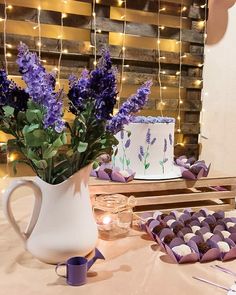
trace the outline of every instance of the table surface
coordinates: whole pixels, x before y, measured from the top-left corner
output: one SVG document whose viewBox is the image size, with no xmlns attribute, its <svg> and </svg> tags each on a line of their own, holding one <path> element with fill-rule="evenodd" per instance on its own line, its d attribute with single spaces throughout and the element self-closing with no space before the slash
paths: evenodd
<svg viewBox="0 0 236 295">
<path fill-rule="evenodd" d="M 224 263 L 218 262 L 214 262 L 203 264 L 197 263 L 193 264 L 181 265 L 173 264 L 167 255 L 159 250 L 158 246 L 152 241 L 148 240 L 145 234 L 132 230 L 128 237 L 114 241 L 105 241 L 99 240 L 98 247 L 107 259 L 95 264 L 88 273 L 88 283 L 80 287 L 74 287 L 68 286 L 63 278 L 58 278 L 54 271 L 54 266 L 45 264 L 32 257 L 29 253 L 24 250 L 24 246 L 6 220 L 3 214 L 0 202 L 0 255 L 1 259 L 0 268 L 0 294 L 21 295 L 72 295 L 76 294 L 85 295 L 128 295 L 159 294 L 170 295 L 174 294 L 181 295 L 189 294 L 193 295 L 226 294 L 224 290 L 219 289 L 194 280 L 193 281 L 192 276 L 198 276 L 229 287 L 234 281 L 233 277 L 213 269 L 209 266 L 216 264 L 222 265 L 236 272 L 236 261 Z M 31 211 L 33 199 L 29 193 L 24 192 L 24 197 L 14 197 L 12 207 L 16 217 L 22 229 L 26 227 L 27 221 Z M 231 216 L 236 216 L 236 211 L 229 213 Z"/>
</svg>

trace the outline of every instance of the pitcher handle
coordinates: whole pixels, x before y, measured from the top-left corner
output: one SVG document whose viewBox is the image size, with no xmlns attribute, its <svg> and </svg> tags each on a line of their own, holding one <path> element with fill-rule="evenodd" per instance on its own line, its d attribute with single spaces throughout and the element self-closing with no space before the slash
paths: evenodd
<svg viewBox="0 0 236 295">
<path fill-rule="evenodd" d="M 24 243 L 26 241 L 32 232 L 37 222 L 41 207 L 42 199 L 42 195 L 41 190 L 33 181 L 25 180 L 15 180 L 6 191 L 3 196 L 3 210 L 5 215 L 9 222 L 12 226 L 15 231 Z M 21 232 L 20 228 L 15 219 L 11 208 L 10 203 L 11 197 L 14 191 L 21 186 L 26 186 L 30 187 L 33 191 L 35 196 L 34 208 L 32 214 L 29 224 L 25 232 Z"/>
</svg>

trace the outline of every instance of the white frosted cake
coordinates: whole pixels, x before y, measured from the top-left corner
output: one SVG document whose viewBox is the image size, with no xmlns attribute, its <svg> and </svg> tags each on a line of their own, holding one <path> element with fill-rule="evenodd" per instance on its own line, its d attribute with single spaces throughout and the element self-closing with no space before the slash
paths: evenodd
<svg viewBox="0 0 236 295">
<path fill-rule="evenodd" d="M 119 132 L 116 136 L 119 141 L 119 144 L 114 152 L 113 159 L 113 165 L 120 168 L 121 170 L 132 169 L 136 174 L 134 179 L 168 179 L 181 177 L 181 173 L 179 167 L 175 166 L 174 161 L 174 133 L 175 121 L 173 118 L 161 117 L 135 117 L 133 122 L 126 126 L 125 130 Z"/>
</svg>

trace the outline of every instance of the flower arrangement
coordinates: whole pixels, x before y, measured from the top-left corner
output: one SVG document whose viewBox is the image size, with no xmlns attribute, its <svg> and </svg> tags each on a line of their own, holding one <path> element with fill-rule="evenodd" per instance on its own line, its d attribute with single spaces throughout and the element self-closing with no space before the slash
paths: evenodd
<svg viewBox="0 0 236 295">
<path fill-rule="evenodd" d="M 0 130 L 15 137 L 8 141 L 8 145 L 13 145 L 23 156 L 22 160 L 16 161 L 14 167 L 20 161 L 30 165 L 36 174 L 45 181 L 51 184 L 56 184 L 63 181 L 85 166 L 92 163 L 102 154 L 112 154 L 113 148 L 118 143 L 114 135 L 123 128 L 123 126 L 134 119 L 134 113 L 142 109 L 147 101 L 152 81 L 147 82 L 138 89 L 137 93 L 129 98 L 121 107 L 117 114 L 113 116 L 113 113 L 117 98 L 116 68 L 112 66 L 110 54 L 107 49 L 103 49 L 101 58 L 96 68 L 92 71 L 84 70 L 79 79 L 74 76 L 69 76 L 69 90 L 67 95 L 62 88 L 56 91 L 56 73 L 47 73 L 36 54 L 31 52 L 25 44 L 19 44 L 17 62 L 19 70 L 26 85 L 26 89 L 20 89 L 13 81 L 9 80 L 4 70 L 0 70 Z M 69 100 L 69 111 L 72 115 L 72 120 L 67 122 L 63 118 L 65 110 L 62 103 L 67 96 Z"/>
</svg>

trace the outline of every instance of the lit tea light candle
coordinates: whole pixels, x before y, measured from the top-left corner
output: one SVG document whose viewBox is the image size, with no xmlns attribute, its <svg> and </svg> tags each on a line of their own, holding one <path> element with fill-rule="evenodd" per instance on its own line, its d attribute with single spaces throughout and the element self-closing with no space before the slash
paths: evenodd
<svg viewBox="0 0 236 295">
<path fill-rule="evenodd" d="M 112 220 L 111 216 L 107 215 L 102 218 L 103 229 L 106 230 L 111 230 L 112 224 L 111 225 L 112 221 Z"/>
</svg>

